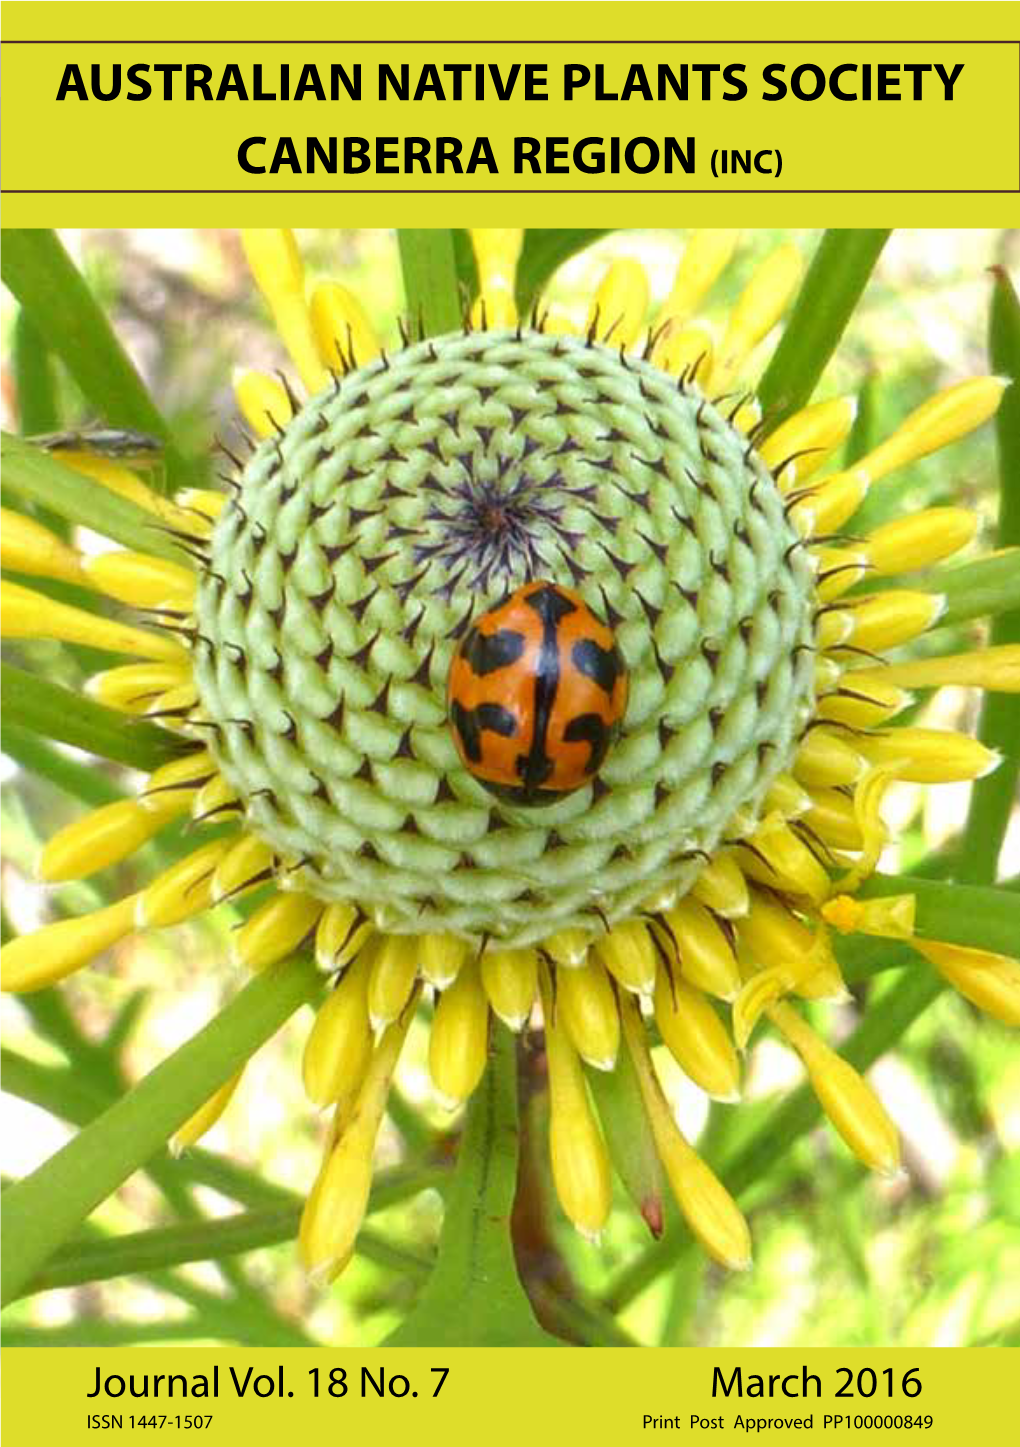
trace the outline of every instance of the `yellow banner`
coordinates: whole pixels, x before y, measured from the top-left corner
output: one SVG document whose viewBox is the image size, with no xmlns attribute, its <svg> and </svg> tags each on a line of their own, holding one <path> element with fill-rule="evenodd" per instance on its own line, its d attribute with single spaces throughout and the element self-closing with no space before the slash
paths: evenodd
<svg viewBox="0 0 1020 1447">
<path fill-rule="evenodd" d="M 57 1440 L 65 1447 L 94 1442 L 203 1441 L 274 1447 L 283 1439 L 434 1443 L 483 1440 L 490 1447 L 517 1447 L 522 1440 L 605 1443 L 771 1441 L 810 1444 L 917 1442 L 929 1447 L 957 1447 L 969 1439 L 993 1447 L 1016 1440 L 1014 1415 L 1008 1397 L 1010 1359 L 994 1351 L 695 1350 L 645 1353 L 614 1349 L 599 1352 L 525 1350 L 508 1351 L 436 1348 L 382 1351 L 248 1350 L 8 1350 L 5 1354 L 4 1426 L 13 1441 Z"/>
<path fill-rule="evenodd" d="M 333 219 L 340 197 L 367 223 L 392 222 L 397 205 L 423 225 L 514 219 L 529 224 L 604 220 L 607 199 L 636 221 L 671 225 L 697 214 L 710 224 L 746 216 L 788 224 L 823 208 L 829 225 L 898 218 L 926 221 L 965 208 L 969 224 L 1000 217 L 1020 197 L 1020 71 L 1012 5 L 825 5 L 627 5 L 535 5 L 224 5 L 37 5 L 6 4 L 2 83 L 3 181 L 10 225 L 128 215 L 134 224 L 207 219 L 225 205 L 234 220 Z"/>
</svg>

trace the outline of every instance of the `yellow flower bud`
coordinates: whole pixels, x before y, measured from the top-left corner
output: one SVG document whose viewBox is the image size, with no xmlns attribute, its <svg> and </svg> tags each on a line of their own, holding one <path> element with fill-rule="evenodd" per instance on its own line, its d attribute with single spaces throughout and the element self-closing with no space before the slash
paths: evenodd
<svg viewBox="0 0 1020 1447">
<path fill-rule="evenodd" d="M 315 949 L 317 963 L 323 971 L 330 972 L 342 968 L 357 956 L 374 934 L 374 927 L 355 905 L 338 902 L 328 907 L 321 917 L 316 934 Z"/>
<path fill-rule="evenodd" d="M 979 515 L 970 509 L 951 507 L 929 509 L 896 519 L 877 528 L 868 535 L 865 548 L 872 571 L 879 576 L 906 573 L 925 567 L 953 555 L 971 541 L 977 529 Z"/>
<path fill-rule="evenodd" d="M 448 1109 L 457 1108 L 472 1094 L 484 1072 L 487 1057 L 489 1021 L 488 1002 L 483 988 L 478 962 L 472 959 L 462 967 L 453 983 L 440 995 L 429 1035 L 429 1069 L 434 1088 L 442 1104 Z"/>
<path fill-rule="evenodd" d="M 693 381 L 710 374 L 713 360 L 714 344 L 711 336 L 704 328 L 696 326 L 680 326 L 674 322 L 661 331 L 661 323 L 652 329 L 657 338 L 653 353 L 655 365 L 661 369 L 674 375 L 684 375 Z"/>
<path fill-rule="evenodd" d="M 616 1060 L 619 1043 L 619 1018 L 615 995 L 607 973 L 597 958 L 593 957 L 580 968 L 560 970 L 557 975 L 555 1007 L 558 1017 L 582 1059 L 598 1070 L 611 1070 Z"/>
<path fill-rule="evenodd" d="M 1008 1025 L 1020 1027 L 1020 961 L 985 950 L 914 938 L 912 945 L 930 961 L 953 987 L 979 1009 Z"/>
<path fill-rule="evenodd" d="M 134 930 L 136 903 L 141 896 L 132 895 L 110 906 L 79 918 L 59 921 L 27 935 L 12 939 L 0 948 L 0 977 L 3 991 L 28 993 L 48 987 L 90 962 L 98 955 L 130 934 Z"/>
<path fill-rule="evenodd" d="M 275 871 L 275 853 L 255 835 L 245 833 L 222 859 L 214 873 L 211 892 L 213 902 L 217 903 L 229 897 L 233 897 L 272 878 Z"/>
<path fill-rule="evenodd" d="M 159 705 L 159 701 L 165 693 L 189 685 L 191 678 L 190 664 L 183 662 L 177 663 L 156 662 L 125 665 L 94 675 L 85 685 L 86 694 L 98 702 L 125 713 L 140 715 Z"/>
<path fill-rule="evenodd" d="M 718 915 L 726 919 L 739 919 L 746 913 L 749 906 L 749 893 L 746 881 L 741 871 L 734 852 L 720 852 L 702 866 L 691 892 L 694 898 Z"/>
<path fill-rule="evenodd" d="M 377 357 L 380 351 L 378 339 L 359 301 L 349 290 L 335 283 L 326 283 L 315 288 L 311 301 L 311 320 L 320 359 L 325 366 L 336 373 L 363 366 Z"/>
<path fill-rule="evenodd" d="M 329 1279 L 338 1272 L 350 1257 L 368 1205 L 375 1143 L 386 1105 L 390 1085 L 413 1012 L 408 1010 L 403 1020 L 388 1026 L 373 1054 L 351 1114 L 326 1159 L 304 1209 L 299 1232 L 299 1249 L 305 1266 L 316 1279 Z"/>
<path fill-rule="evenodd" d="M 243 1073 L 243 1066 L 211 1096 L 171 1137 L 169 1145 L 172 1156 L 179 1157 L 187 1149 L 198 1142 L 220 1119 L 229 1105 L 240 1083 Z"/>
<path fill-rule="evenodd" d="M 1020 644 L 1006 644 L 984 648 L 976 652 L 919 659 L 888 665 L 880 669 L 856 671 L 849 676 L 852 685 L 870 694 L 875 692 L 876 684 L 882 687 L 926 688 L 954 685 L 982 688 L 988 691 L 1012 693 L 1020 692 Z"/>
<path fill-rule="evenodd" d="M 383 938 L 372 965 L 369 984 L 369 1011 L 372 1028 L 377 1035 L 390 1023 L 399 1019 L 411 996 L 417 976 L 420 956 L 420 942 L 413 937 L 390 935 Z"/>
<path fill-rule="evenodd" d="M 790 517 L 804 537 L 823 536 L 839 530 L 858 508 L 867 492 L 868 479 L 866 474 L 856 468 L 850 471 L 831 475 L 821 482 L 791 508 Z"/>
<path fill-rule="evenodd" d="M 664 969 L 659 970 L 655 994 L 655 1016 L 663 1042 L 685 1073 L 710 1096 L 722 1101 L 731 1102 L 739 1098 L 740 1067 L 736 1052 L 724 1025 L 710 1003 L 701 993 L 674 976 L 671 982 Z"/>
<path fill-rule="evenodd" d="M 793 894 L 803 895 L 817 903 L 827 896 L 830 885 L 826 871 L 805 843 L 790 829 L 780 815 L 769 815 L 750 837 L 751 848 L 741 852 L 741 865 L 746 875 L 760 882 Z"/>
<path fill-rule="evenodd" d="M 372 1054 L 372 1035 L 368 1011 L 368 985 L 370 957 L 366 951 L 346 971 L 319 1008 L 305 1046 L 302 1067 L 305 1092 L 312 1102 L 320 1106 L 329 1105 L 356 1092 L 363 1082 Z"/>
<path fill-rule="evenodd" d="M 0 507 L 0 561 L 4 568 L 31 575 L 50 577 L 73 583 L 80 583 L 82 579 L 81 560 L 76 552 L 40 523 L 8 508 Z"/>
<path fill-rule="evenodd" d="M 40 593 L 4 579 L 0 581 L 0 604 L 2 608 L 2 636 L 16 638 L 46 638 L 75 643 L 156 660 L 185 661 L 188 656 L 176 641 L 161 634 L 141 630 L 58 602 Z"/>
<path fill-rule="evenodd" d="M 630 346 L 642 330 L 648 307 L 649 295 L 648 282 L 643 266 L 630 259 L 620 259 L 610 265 L 591 303 L 585 328 L 588 333 L 594 331 L 596 339 L 617 348 Z"/>
<path fill-rule="evenodd" d="M 799 744 L 794 764 L 794 775 L 806 786 L 834 786 L 852 784 L 864 773 L 865 765 L 857 749 L 836 734 L 823 729 L 812 729 Z"/>
<path fill-rule="evenodd" d="M 469 233 L 479 275 L 484 279 L 497 276 L 512 280 L 523 243 L 524 233 L 523 228 L 472 228 Z"/>
<path fill-rule="evenodd" d="M 543 949 L 556 965 L 568 968 L 579 966 L 585 962 L 591 942 L 590 935 L 582 929 L 571 928 L 560 930 L 543 941 Z"/>
<path fill-rule="evenodd" d="M 766 970 L 775 966 L 793 966 L 795 978 L 789 988 L 808 998 L 845 999 L 847 992 L 830 946 L 824 934 L 814 934 L 781 903 L 757 891 L 752 894 L 752 905 L 747 918 L 737 927 L 743 956 L 751 957 L 758 967 Z M 802 968 L 809 963 L 810 969 Z"/>
<path fill-rule="evenodd" d="M 639 1010 L 632 997 L 621 998 L 621 1017 L 628 1049 L 636 1071 L 643 1101 L 659 1157 L 678 1205 L 690 1228 L 713 1258 L 731 1269 L 746 1270 L 751 1261 L 751 1243 L 746 1221 L 730 1195 L 681 1134 L 674 1120 L 653 1067 Z"/>
<path fill-rule="evenodd" d="M 138 928 L 170 926 L 204 911 L 212 902 L 212 883 L 216 869 L 235 841 L 229 838 L 214 841 L 195 851 L 169 868 L 136 897 L 135 923 Z"/>
<path fill-rule="evenodd" d="M 863 838 L 852 799 L 835 789 L 814 788 L 811 792 L 812 806 L 805 816 L 804 822 L 827 845 L 833 848 L 852 851 L 863 849 Z"/>
<path fill-rule="evenodd" d="M 819 717 L 862 730 L 879 727 L 904 709 L 912 700 L 912 696 L 897 686 L 892 678 L 879 677 L 873 672 L 855 671 L 842 676 L 837 690 L 825 693 L 818 698 L 817 711 Z"/>
<path fill-rule="evenodd" d="M 216 776 L 216 766 L 207 749 L 201 749 L 159 767 L 151 773 L 138 801 L 147 808 L 160 811 L 165 800 L 181 796 L 189 809 L 195 793 Z"/>
<path fill-rule="evenodd" d="M 821 602 L 830 603 L 841 596 L 866 577 L 866 559 L 862 548 L 856 547 L 816 547 L 812 552 L 817 571 L 816 593 Z"/>
<path fill-rule="evenodd" d="M 238 803 L 239 794 L 223 775 L 217 774 L 199 789 L 192 801 L 191 810 L 193 818 L 196 822 L 209 822 L 221 824 L 239 811 L 231 807 Z"/>
<path fill-rule="evenodd" d="M 285 388 L 275 379 L 253 371 L 237 371 L 233 379 L 234 397 L 239 410 L 250 428 L 261 439 L 271 436 L 278 429 L 282 429 L 292 418 L 293 410 Z"/>
<path fill-rule="evenodd" d="M 318 392 L 329 378 L 320 360 L 304 295 L 304 274 L 301 260 L 292 231 L 281 228 L 242 229 L 242 242 L 252 275 L 270 308 L 276 327 L 309 393 Z"/>
<path fill-rule="evenodd" d="M 188 568 L 138 552 L 112 551 L 85 558 L 83 568 L 88 583 L 93 587 L 120 601 L 136 607 L 164 607 L 188 611 L 194 606 L 197 583 L 196 574 Z"/>
<path fill-rule="evenodd" d="M 543 970 L 542 997 L 549 1076 L 550 1120 L 550 1154 L 553 1179 L 558 1198 L 566 1215 L 580 1232 L 589 1239 L 597 1239 L 605 1224 L 611 1205 L 611 1172 L 607 1151 L 591 1105 L 578 1056 L 563 1027 L 556 1024 L 550 988 Z"/>
<path fill-rule="evenodd" d="M 471 308 L 471 322 L 474 327 L 488 330 L 509 329 L 517 325 L 518 316 L 511 285 L 504 282 L 499 278 L 492 278 L 483 287 Z"/>
<path fill-rule="evenodd" d="M 925 401 L 900 426 L 893 434 L 856 465 L 866 473 L 872 482 L 909 463 L 944 447 L 975 429 L 996 412 L 1008 380 L 996 377 L 978 377 L 953 385 Z"/>
<path fill-rule="evenodd" d="M 483 986 L 493 1011 L 514 1032 L 523 1028 L 531 1014 L 537 994 L 538 956 L 533 949 L 515 950 L 486 950 L 481 959 L 481 973 Z"/>
<path fill-rule="evenodd" d="M 781 773 L 772 780 L 765 798 L 763 807 L 766 812 L 777 812 L 789 821 L 798 818 L 810 809 L 812 802 L 811 797 L 790 774 Z"/>
<path fill-rule="evenodd" d="M 175 504 L 180 510 L 192 514 L 196 531 L 202 532 L 211 531 L 211 526 L 219 516 L 229 499 L 224 493 L 212 491 L 207 489 L 187 488 L 180 491 L 175 498 Z M 203 527 L 203 520 L 209 525 L 208 529 Z"/>
<path fill-rule="evenodd" d="M 424 979 L 438 989 L 446 989 L 457 976 L 469 954 L 470 948 L 467 942 L 451 934 L 434 933 L 420 936 L 418 942 L 420 965 Z"/>
<path fill-rule="evenodd" d="M 671 942 L 678 954 L 680 974 L 692 986 L 723 999 L 732 999 L 740 988 L 740 976 L 736 960 L 728 938 L 711 912 L 695 899 L 686 898 L 664 916 Z M 743 892 L 747 900 L 746 882 Z"/>
<path fill-rule="evenodd" d="M 891 589 L 882 593 L 853 600 L 853 606 L 847 610 L 853 626 L 849 636 L 854 646 L 877 652 L 885 651 L 913 639 L 934 625 L 946 608 L 943 595 L 900 589 Z"/>
<path fill-rule="evenodd" d="M 182 728 L 198 702 L 198 695 L 194 682 L 189 682 L 163 694 L 145 710 L 145 716 L 159 716 L 166 728 Z"/>
<path fill-rule="evenodd" d="M 995 769 L 1001 761 L 1001 755 L 971 737 L 951 731 L 906 726 L 863 737 L 857 742 L 860 750 L 874 764 L 895 764 L 897 778 L 916 783 L 934 783 L 967 781 L 982 777 Z"/>
<path fill-rule="evenodd" d="M 688 243 L 678 266 L 671 292 L 663 304 L 656 318 L 655 330 L 659 329 L 667 320 L 684 321 L 691 316 L 732 257 L 739 237 L 739 231 L 732 229 L 705 229 L 695 231 Z"/>
<path fill-rule="evenodd" d="M 48 883 L 84 878 L 125 858 L 143 845 L 173 817 L 188 810 L 188 795 L 162 795 L 158 807 L 147 807 L 135 800 L 122 800 L 96 810 L 66 826 L 50 839 L 42 850 L 37 866 L 37 878 Z"/>
<path fill-rule="evenodd" d="M 855 1156 L 871 1169 L 887 1175 L 896 1174 L 900 1166 L 899 1138 L 896 1129 L 875 1094 L 856 1070 L 828 1047 L 788 1004 L 775 1004 L 769 1010 L 769 1017 L 800 1056 L 808 1073 L 810 1083 L 826 1115 Z"/>
<path fill-rule="evenodd" d="M 301 893 L 278 893 L 251 914 L 234 935 L 231 946 L 233 961 L 255 971 L 260 971 L 293 953 L 311 933 L 323 910 L 321 901 Z"/>
<path fill-rule="evenodd" d="M 750 353 L 781 318 L 799 285 L 803 264 L 797 248 L 791 244 L 786 244 L 773 251 L 757 269 L 737 301 L 729 317 L 709 385 L 711 393 L 725 392 L 733 383 Z"/>
<path fill-rule="evenodd" d="M 599 939 L 595 947 L 595 954 L 624 989 L 642 994 L 650 994 L 654 989 L 657 964 L 657 957 L 654 945 L 646 925 L 638 920 L 628 920 L 614 926 L 610 933 Z"/>
<path fill-rule="evenodd" d="M 812 475 L 845 440 L 855 420 L 857 405 L 854 397 L 841 397 L 806 406 L 777 428 L 764 442 L 759 450 L 759 455 L 770 471 L 785 463 L 781 475 L 776 477 L 777 484 L 785 491 L 789 491 Z"/>
</svg>

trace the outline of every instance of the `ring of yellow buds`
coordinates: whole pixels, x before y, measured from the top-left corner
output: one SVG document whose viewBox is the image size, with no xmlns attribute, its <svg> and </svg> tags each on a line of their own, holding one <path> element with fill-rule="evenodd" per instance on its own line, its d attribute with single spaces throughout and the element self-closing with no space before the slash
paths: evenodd
<svg viewBox="0 0 1020 1447">
<path fill-rule="evenodd" d="M 330 1115 L 324 1159 L 301 1223 L 301 1256 L 315 1275 L 331 1279 L 351 1257 L 368 1198 L 374 1150 L 400 1051 L 416 1011 L 429 1030 L 428 1066 L 438 1102 L 456 1109 L 478 1088 L 497 1019 L 517 1033 L 541 1022 L 548 1065 L 551 1175 L 566 1216 L 589 1238 L 604 1231 L 615 1172 L 654 1235 L 663 1230 L 665 1189 L 715 1260 L 742 1269 L 751 1251 L 740 1210 L 681 1132 L 655 1068 L 667 1055 L 709 1098 L 730 1103 L 740 1094 L 741 1055 L 759 1027 L 774 1029 L 797 1055 L 828 1119 L 860 1161 L 885 1174 L 898 1169 L 897 1135 L 869 1084 L 802 1019 L 796 1001 L 847 997 L 832 939 L 843 932 L 906 941 L 977 1007 L 1010 1024 L 1020 1021 L 1020 963 L 986 951 L 918 938 L 915 897 L 861 898 L 889 835 L 882 808 L 893 784 L 972 781 L 996 766 L 998 755 L 960 734 L 897 723 L 914 690 L 953 685 L 1020 691 L 1020 646 L 1002 645 L 954 656 L 884 657 L 945 619 L 944 593 L 890 582 L 956 556 L 977 530 L 971 510 L 943 505 L 884 523 L 861 537 L 842 532 L 875 483 L 972 431 L 996 411 L 1005 383 L 989 376 L 946 387 L 854 465 L 825 475 L 854 423 L 854 401 L 838 396 L 804 408 L 771 431 L 740 375 L 794 296 L 802 269 L 796 247 L 782 246 L 756 270 L 718 334 L 698 314 L 736 244 L 731 230 L 695 234 L 648 331 L 649 283 L 632 260 L 612 264 L 581 321 L 542 301 L 526 327 L 515 309 L 520 230 L 474 232 L 479 291 L 461 333 L 419 340 L 388 358 L 356 298 L 334 282 L 308 288 L 293 234 L 272 229 L 245 233 L 244 250 L 308 400 L 283 378 L 239 373 L 234 388 L 252 448 L 226 496 L 193 488 L 167 501 L 135 474 L 147 440 L 108 432 L 40 440 L 59 459 L 136 506 L 182 550 L 179 561 L 124 550 L 86 557 L 36 521 L 3 511 L 2 563 L 23 578 L 56 579 L 142 613 L 143 622 L 98 615 L 5 578 L 3 635 L 91 644 L 124 656 L 87 685 L 98 704 L 167 728 L 187 754 L 155 770 L 140 791 L 60 830 L 42 850 L 37 873 L 46 884 L 77 880 L 123 860 L 174 820 L 236 826 L 165 869 L 128 898 L 3 946 L 4 987 L 28 992 L 54 984 L 137 930 L 171 926 L 264 886 L 265 894 L 232 933 L 231 959 L 258 972 L 309 946 L 329 981 L 303 1052 L 306 1094 Z M 507 818 L 461 775 L 447 727 L 442 661 L 485 590 L 473 574 L 442 574 L 450 542 L 426 495 L 438 469 L 475 466 L 466 439 L 533 467 L 538 507 L 517 523 L 527 532 L 571 509 L 559 582 L 588 590 L 630 652 L 633 717 L 582 809 L 568 800 L 558 816 Z M 178 1130 L 173 1148 L 188 1147 L 222 1115 L 239 1083 L 238 1072 Z M 350 446 L 360 464 L 339 484 Z M 736 680 L 728 711 L 716 693 Z"/>
</svg>

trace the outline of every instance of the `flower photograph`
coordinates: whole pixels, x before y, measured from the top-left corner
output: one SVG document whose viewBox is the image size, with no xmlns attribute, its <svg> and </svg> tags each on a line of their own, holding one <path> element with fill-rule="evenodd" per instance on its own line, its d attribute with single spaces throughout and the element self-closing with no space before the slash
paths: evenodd
<svg viewBox="0 0 1020 1447">
<path fill-rule="evenodd" d="M 25 1346 L 152 1344 L 586 1346 L 1002 1345 L 1020 1342 L 1020 807 L 1020 314 L 1017 234 L 991 231 L 312 230 L 3 232 L 3 1341 Z"/>
</svg>

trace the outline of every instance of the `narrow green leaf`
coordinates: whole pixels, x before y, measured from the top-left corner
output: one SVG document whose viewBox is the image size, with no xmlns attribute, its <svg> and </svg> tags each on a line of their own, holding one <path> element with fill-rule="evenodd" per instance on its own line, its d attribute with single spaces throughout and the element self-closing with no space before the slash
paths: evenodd
<svg viewBox="0 0 1020 1447">
<path fill-rule="evenodd" d="M 59 1249 L 21 1294 L 29 1294 L 127 1275 L 147 1275 L 189 1263 L 227 1258 L 296 1239 L 303 1203 L 294 1195 L 287 1204 L 264 1207 L 227 1216 L 109 1237 L 94 1232 Z M 440 1167 L 414 1173 L 399 1169 L 379 1176 L 374 1183 L 367 1211 L 370 1216 L 444 1181 L 447 1172 Z M 384 1238 L 381 1233 L 365 1227 L 358 1236 L 357 1253 L 394 1270 L 419 1278 L 427 1277 L 433 1266 L 431 1259 Z"/>
<path fill-rule="evenodd" d="M 841 229 L 826 231 L 811 262 L 780 341 L 758 388 L 758 396 L 772 430 L 808 402 L 837 346 L 890 233 L 888 229 Z"/>
<path fill-rule="evenodd" d="M 569 258 L 609 233 L 608 229 L 541 229 L 526 230 L 516 275 L 516 299 L 520 316 L 526 317 L 543 289 L 556 270 Z"/>
<path fill-rule="evenodd" d="M 585 1071 L 614 1169 L 633 1204 L 653 1232 L 661 1233 L 665 1210 L 664 1196 L 665 1184 L 651 1129 L 641 1095 L 637 1074 L 628 1050 L 621 1049 L 613 1070 L 605 1071 L 589 1068 Z"/>
<path fill-rule="evenodd" d="M 150 771 L 180 753 L 180 741 L 164 731 L 144 722 L 126 719 L 116 712 L 62 687 L 9 664 L 0 663 L 0 683 L 4 725 L 12 724 L 23 731 L 74 746 L 128 767 Z"/>
<path fill-rule="evenodd" d="M 386 1342 L 387 1346 L 545 1346 L 561 1344 L 538 1328 L 517 1275 L 510 1233 L 510 1221 L 516 1185 L 518 1138 L 515 1038 L 502 1026 L 497 1026 L 486 1074 L 470 1103 L 454 1179 L 449 1191 L 436 1268 L 412 1312 Z"/>
<path fill-rule="evenodd" d="M 275 966 L 255 979 L 207 1026 L 30 1176 L 6 1189 L 0 1202 L 5 1240 L 2 1268 L 2 1301 L 8 1301 L 24 1287 L 85 1217 L 131 1174 L 162 1150 L 172 1133 L 269 1038 L 298 1007 L 314 998 L 321 988 L 321 978 L 311 962 L 302 960 Z"/>
<path fill-rule="evenodd" d="M 999 856 L 1020 781 L 1020 697 L 1007 694 L 986 694 L 979 727 L 980 740 L 1003 753 L 1003 761 L 999 768 L 973 786 L 961 860 L 961 877 L 975 882 L 992 881 L 996 875 Z M 992 371 L 1013 381 L 1003 398 L 996 419 L 1000 479 L 998 533 L 999 548 L 1020 545 L 1020 300 L 1005 270 L 996 269 L 991 309 L 989 348 Z M 1020 643 L 1020 550 L 1012 553 L 1014 594 L 1010 610 L 998 610 L 992 626 L 992 644 Z"/>
<path fill-rule="evenodd" d="M 890 1048 L 900 1041 L 911 1025 L 940 993 L 944 986 L 934 971 L 922 968 L 905 976 L 883 995 L 877 1008 L 873 1008 L 839 1052 L 858 1070 L 865 1071 Z M 728 1188 L 737 1198 L 760 1177 L 768 1173 L 785 1153 L 817 1123 L 822 1111 L 809 1087 L 804 1086 L 789 1096 L 742 1147 L 716 1171 Z M 662 1274 L 676 1269 L 676 1264 L 688 1251 L 701 1249 L 684 1228 L 673 1231 L 618 1274 L 605 1294 L 605 1304 L 618 1312 Z"/>
<path fill-rule="evenodd" d="M 426 335 L 438 335 L 458 330 L 462 324 L 456 255 L 452 233 L 445 229 L 401 228 L 397 234 L 404 281 L 409 327 L 413 332 L 422 322 Z"/>
<path fill-rule="evenodd" d="M 23 439 L 4 433 L 0 442 L 0 456 L 5 486 L 24 497 L 49 509 L 73 523 L 85 526 L 129 548 L 181 563 L 182 552 L 168 535 L 156 516 L 63 464 Z"/>
<path fill-rule="evenodd" d="M 241 1253 L 280 1243 L 295 1236 L 300 1212 L 292 1206 L 243 1213 L 219 1219 L 132 1233 L 110 1238 L 100 1236 L 72 1243 L 56 1251 L 48 1263 L 23 1289 L 23 1295 L 126 1275 L 138 1275 L 191 1262 Z"/>
<path fill-rule="evenodd" d="M 53 230 L 12 228 L 3 232 L 2 279 L 24 309 L 45 345 L 62 360 L 73 378 L 104 424 L 140 430 L 165 442 L 168 482 L 175 486 L 181 483 L 188 468 L 173 446 L 168 427 L 127 354 L 121 346 L 104 313 Z"/>
</svg>

